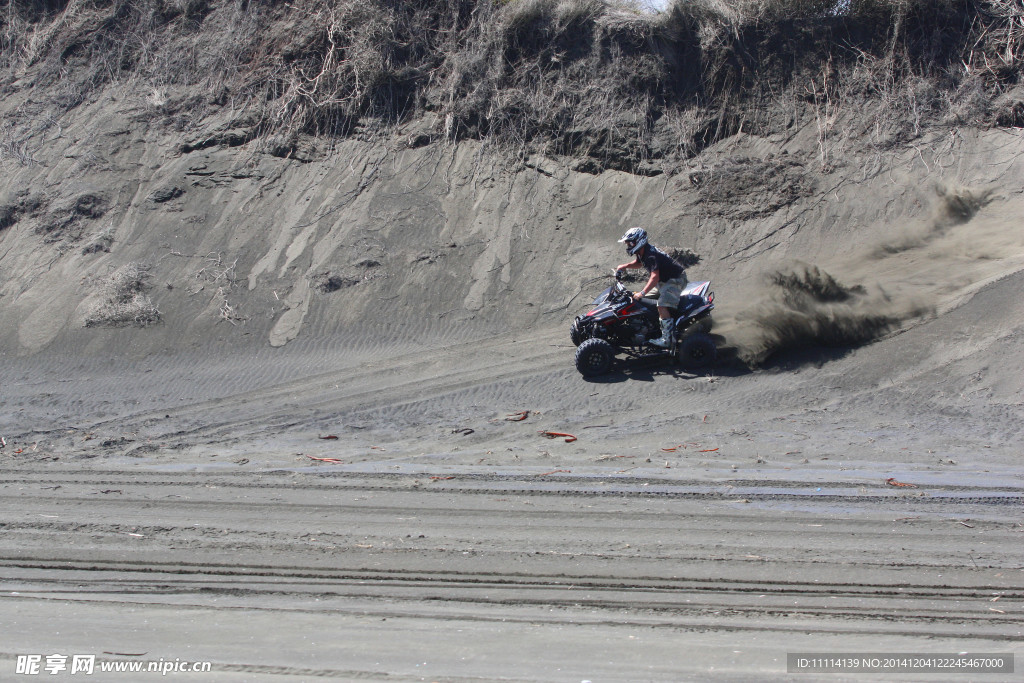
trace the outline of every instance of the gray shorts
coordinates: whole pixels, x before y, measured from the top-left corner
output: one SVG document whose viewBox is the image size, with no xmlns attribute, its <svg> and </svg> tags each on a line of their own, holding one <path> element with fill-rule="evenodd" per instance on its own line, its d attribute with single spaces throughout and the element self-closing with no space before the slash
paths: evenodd
<svg viewBox="0 0 1024 683">
<path fill-rule="evenodd" d="M 658 286 L 660 292 L 657 302 L 659 307 L 675 308 L 679 303 L 682 290 L 686 285 L 687 281 L 685 275 L 682 277 L 662 282 Z"/>
</svg>

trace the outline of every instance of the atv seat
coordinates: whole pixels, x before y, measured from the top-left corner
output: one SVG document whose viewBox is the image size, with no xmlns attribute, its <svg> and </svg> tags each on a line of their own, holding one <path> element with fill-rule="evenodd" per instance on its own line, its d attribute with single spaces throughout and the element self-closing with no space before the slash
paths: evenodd
<svg viewBox="0 0 1024 683">
<path fill-rule="evenodd" d="M 651 310 L 656 310 L 658 306 L 658 302 L 657 299 L 649 297 L 643 297 L 638 301 L 647 308 Z"/>
<path fill-rule="evenodd" d="M 680 298 L 679 305 L 671 311 L 674 317 L 683 315 L 704 303 L 703 298 L 697 295 L 685 295 Z M 651 310 L 656 310 L 659 304 L 657 299 L 644 297 L 639 300 L 645 307 Z"/>
</svg>

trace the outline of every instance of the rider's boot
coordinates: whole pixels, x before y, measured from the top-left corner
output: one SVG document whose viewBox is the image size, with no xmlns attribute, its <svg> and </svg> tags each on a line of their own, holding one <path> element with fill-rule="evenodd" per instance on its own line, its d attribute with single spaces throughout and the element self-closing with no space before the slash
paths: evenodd
<svg viewBox="0 0 1024 683">
<path fill-rule="evenodd" d="M 666 318 L 660 320 L 662 335 L 661 337 L 650 342 L 652 345 L 662 348 L 667 348 L 671 345 L 671 340 L 674 327 L 674 322 L 672 318 Z"/>
</svg>

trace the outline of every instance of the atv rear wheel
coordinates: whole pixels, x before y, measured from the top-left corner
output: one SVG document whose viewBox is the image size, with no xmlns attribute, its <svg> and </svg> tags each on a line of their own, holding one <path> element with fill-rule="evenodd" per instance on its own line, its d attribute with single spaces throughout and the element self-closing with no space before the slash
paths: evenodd
<svg viewBox="0 0 1024 683">
<path fill-rule="evenodd" d="M 683 368 L 691 370 L 706 368 L 713 364 L 717 357 L 717 348 L 709 334 L 697 333 L 687 335 L 681 343 L 678 354 L 679 363 Z"/>
<path fill-rule="evenodd" d="M 588 377 L 595 376 L 608 372 L 614 360 L 615 351 L 610 343 L 603 339 L 597 338 L 591 338 L 583 341 L 576 350 L 575 363 L 578 370 L 581 374 Z"/>
<path fill-rule="evenodd" d="M 708 334 L 712 331 L 713 322 L 711 316 L 709 315 L 693 324 L 688 330 L 693 334 Z"/>
</svg>

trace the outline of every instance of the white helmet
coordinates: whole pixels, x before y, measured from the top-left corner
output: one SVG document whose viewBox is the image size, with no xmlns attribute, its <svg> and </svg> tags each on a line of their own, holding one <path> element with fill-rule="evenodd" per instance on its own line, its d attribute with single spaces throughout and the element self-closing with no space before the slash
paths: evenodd
<svg viewBox="0 0 1024 683">
<path fill-rule="evenodd" d="M 648 244 L 648 236 L 645 230 L 639 227 L 631 227 L 618 242 L 625 242 L 628 255 L 635 255 Z"/>
</svg>

